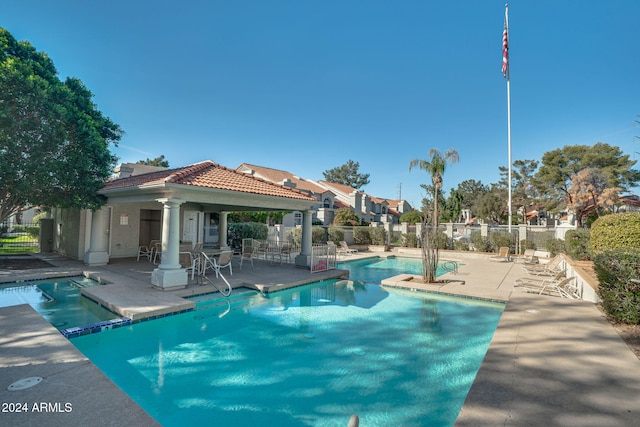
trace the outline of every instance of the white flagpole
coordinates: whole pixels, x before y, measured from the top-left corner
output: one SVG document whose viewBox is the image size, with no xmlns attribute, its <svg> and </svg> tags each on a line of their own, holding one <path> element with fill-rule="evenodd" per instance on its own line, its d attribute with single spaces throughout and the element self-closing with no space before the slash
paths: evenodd
<svg viewBox="0 0 640 427">
<path fill-rule="evenodd" d="M 505 73 L 507 88 L 507 127 L 508 149 L 508 230 L 511 234 L 512 224 L 512 172 L 511 149 L 511 113 L 510 90 L 510 78 L 508 50 L 508 4 L 505 4 L 505 24 L 503 36 L 503 69 Z"/>
</svg>

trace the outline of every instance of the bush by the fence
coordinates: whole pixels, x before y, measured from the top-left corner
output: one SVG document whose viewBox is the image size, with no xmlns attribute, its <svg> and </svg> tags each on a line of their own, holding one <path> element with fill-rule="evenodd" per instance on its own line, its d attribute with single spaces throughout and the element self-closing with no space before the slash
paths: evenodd
<svg viewBox="0 0 640 427">
<path fill-rule="evenodd" d="M 579 230 L 570 230 L 565 233 L 565 245 L 566 253 L 574 259 L 577 260 L 591 260 L 590 239 L 590 231 L 587 229 L 581 229 Z"/>
<path fill-rule="evenodd" d="M 508 234 L 500 233 L 490 233 L 490 239 L 492 248 L 496 249 L 502 247 L 509 247 L 511 250 L 511 242 L 510 237 Z"/>
<path fill-rule="evenodd" d="M 470 244 L 465 241 L 460 241 L 454 240 L 453 243 L 453 249 L 459 251 L 469 251 L 470 249 Z"/>
<path fill-rule="evenodd" d="M 479 231 L 472 231 L 470 236 L 475 250 L 481 252 L 491 252 L 492 248 L 490 239 L 486 236 L 482 236 Z"/>
<path fill-rule="evenodd" d="M 564 243 L 564 241 L 560 239 L 554 238 L 552 239 L 548 239 L 545 244 L 546 248 L 549 253 L 550 257 L 554 257 L 558 254 L 560 253 L 564 253 L 566 251 Z"/>
<path fill-rule="evenodd" d="M 251 238 L 259 240 L 266 240 L 268 233 L 268 228 L 266 224 L 250 222 L 244 223 L 232 223 L 228 224 L 228 243 L 231 247 L 236 248 L 242 247 L 242 239 L 247 238 Z"/>
<path fill-rule="evenodd" d="M 416 248 L 417 246 L 417 237 L 415 233 L 403 233 L 402 236 L 402 246 L 405 247 L 412 248 Z"/>
<path fill-rule="evenodd" d="M 615 321 L 636 324 L 640 324 L 640 285 L 630 281 L 640 279 L 640 250 L 634 249 L 615 249 L 602 251 L 593 255 L 594 267 L 599 280 L 598 294 L 603 308 L 607 314 Z"/>
<path fill-rule="evenodd" d="M 520 254 L 524 254 L 525 250 L 530 249 L 537 249 L 535 244 L 532 240 L 524 239 L 520 241 Z"/>
<path fill-rule="evenodd" d="M 372 244 L 371 238 L 369 232 L 369 227 L 353 227 L 353 237 L 355 245 L 367 245 Z"/>
<path fill-rule="evenodd" d="M 384 228 L 376 227 L 369 227 L 370 239 L 372 244 L 375 245 L 385 245 L 386 243 L 386 232 Z"/>
<path fill-rule="evenodd" d="M 333 227 L 329 227 L 328 230 L 328 241 L 331 241 L 337 244 L 340 242 L 345 240 L 344 235 L 344 230 L 341 228 Z"/>
</svg>

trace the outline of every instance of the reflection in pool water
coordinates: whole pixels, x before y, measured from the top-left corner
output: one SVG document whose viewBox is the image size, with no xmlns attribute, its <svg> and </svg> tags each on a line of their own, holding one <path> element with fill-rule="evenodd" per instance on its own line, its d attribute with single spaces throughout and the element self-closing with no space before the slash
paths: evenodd
<svg viewBox="0 0 640 427">
<path fill-rule="evenodd" d="M 196 311 L 72 339 L 73 343 L 128 394 L 163 425 L 216 425 L 345 426 L 353 413 L 359 414 L 362 426 L 446 426 L 454 423 L 500 318 L 504 305 L 398 291 L 355 281 L 329 280 L 264 296 L 253 292 L 226 302 L 199 301 Z"/>
</svg>

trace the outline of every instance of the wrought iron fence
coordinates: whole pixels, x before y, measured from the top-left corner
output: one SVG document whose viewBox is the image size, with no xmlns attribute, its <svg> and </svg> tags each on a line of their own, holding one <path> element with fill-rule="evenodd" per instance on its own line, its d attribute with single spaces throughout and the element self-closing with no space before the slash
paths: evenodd
<svg viewBox="0 0 640 427">
<path fill-rule="evenodd" d="M 0 227 L 0 254 L 14 254 L 33 253 L 39 251 L 39 234 L 40 228 L 38 224 L 34 223 L 11 223 L 5 222 Z"/>
</svg>

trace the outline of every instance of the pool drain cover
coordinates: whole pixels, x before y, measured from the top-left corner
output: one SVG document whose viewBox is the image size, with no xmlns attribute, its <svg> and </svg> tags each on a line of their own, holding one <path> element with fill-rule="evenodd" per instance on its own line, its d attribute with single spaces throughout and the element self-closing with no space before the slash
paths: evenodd
<svg viewBox="0 0 640 427">
<path fill-rule="evenodd" d="M 27 378 L 21 379 L 11 384 L 7 389 L 7 390 L 11 391 L 15 391 L 27 389 L 36 385 L 40 383 L 44 379 L 41 377 L 31 377 Z"/>
</svg>

